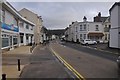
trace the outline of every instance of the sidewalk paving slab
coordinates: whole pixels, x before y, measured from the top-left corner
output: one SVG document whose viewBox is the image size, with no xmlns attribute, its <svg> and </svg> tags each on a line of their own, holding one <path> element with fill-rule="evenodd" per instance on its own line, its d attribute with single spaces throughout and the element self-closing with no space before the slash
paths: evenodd
<svg viewBox="0 0 120 80">
<path fill-rule="evenodd" d="M 17 78 L 15 79 L 19 78 L 20 74 L 22 70 L 25 66 L 26 65 L 21 65 L 21 71 L 18 71 L 17 66 L 16 64 L 12 65 L 8 64 L 9 65 L 5 64 L 7 65 L 2 65 L 2 74 L 6 74 L 6 77 L 9 78 Z M 7 51 L 3 53 L 2 52 L 2 57 L 4 57 L 10 55 L 11 55 L 10 58 L 13 54 L 13 56 L 16 54 L 22 55 L 25 54 L 32 54 L 30 51 L 31 46 L 21 46 L 19 47 L 9 51 Z"/>
</svg>

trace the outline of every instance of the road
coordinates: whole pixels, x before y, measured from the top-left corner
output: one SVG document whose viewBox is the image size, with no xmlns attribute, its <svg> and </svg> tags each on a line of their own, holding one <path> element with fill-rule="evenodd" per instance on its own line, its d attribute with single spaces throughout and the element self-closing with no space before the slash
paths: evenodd
<svg viewBox="0 0 120 80">
<path fill-rule="evenodd" d="M 117 65 L 115 61 L 116 61 L 117 55 L 108 53 L 106 52 L 96 50 L 88 48 L 84 46 L 80 46 L 79 44 L 66 43 L 62 43 L 59 41 L 51 41 L 49 45 L 45 46 L 38 46 L 34 49 L 33 54 L 15 54 L 4 56 L 2 60 L 4 60 L 1 62 L 5 65 L 12 65 L 17 64 L 17 59 L 21 59 L 21 64 L 28 64 L 23 70 L 20 76 L 21 80 L 28 78 L 28 80 L 34 78 L 62 78 L 62 79 L 66 78 L 69 80 L 68 78 L 72 79 L 74 76 L 74 78 L 76 77 L 73 71 L 69 69 L 70 67 L 68 66 L 67 68 L 61 61 L 57 59 L 55 54 L 54 53 L 58 54 L 61 57 L 74 69 L 83 77 L 87 79 L 98 78 L 106 78 L 113 79 L 118 78 L 118 70 Z"/>
<path fill-rule="evenodd" d="M 117 65 L 115 61 L 117 56 L 112 54 L 107 54 L 107 53 L 96 50 L 91 49 L 84 47 L 80 47 L 79 45 L 79 47 L 72 44 L 64 43 L 64 45 L 59 44 L 60 42 L 58 41 L 56 42 L 54 42 L 50 44 L 50 47 L 58 54 L 63 58 L 75 69 L 85 78 L 118 78 L 117 67 Z M 66 45 L 68 46 L 65 46 Z"/>
<path fill-rule="evenodd" d="M 47 46 L 41 46 L 43 47 L 37 46 L 34 50 L 33 54 L 31 55 L 29 61 L 30 59 L 30 64 L 27 65 L 23 70 L 23 71 L 20 76 L 21 79 L 19 80 L 24 80 L 24 79 L 26 80 L 27 77 L 29 79 L 27 80 L 35 78 L 41 79 L 39 78 L 63 78 L 61 79 L 67 78 L 71 78 L 75 76 L 73 75 L 72 74 L 72 73 L 67 70 L 56 58 L 49 50 Z"/>
<path fill-rule="evenodd" d="M 78 44 L 72 43 L 66 42 L 68 43 L 65 42 L 63 43 L 61 43 L 61 44 L 66 46 L 77 50 L 80 51 L 93 55 L 97 56 L 108 59 L 112 61 L 115 61 L 116 63 L 116 59 L 118 58 L 118 55 L 112 53 L 101 51 L 94 49 L 88 48 L 85 46 Z"/>
</svg>

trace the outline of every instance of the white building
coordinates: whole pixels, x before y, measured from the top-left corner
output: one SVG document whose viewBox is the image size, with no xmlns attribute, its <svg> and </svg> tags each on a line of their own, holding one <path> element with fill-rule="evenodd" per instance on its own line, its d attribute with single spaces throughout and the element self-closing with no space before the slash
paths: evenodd
<svg viewBox="0 0 120 80">
<path fill-rule="evenodd" d="M 25 25 L 26 23 L 32 27 L 33 29 L 34 24 L 31 22 L 22 17 L 17 11 L 16 9 L 11 6 L 8 2 L 4 1 L 2 4 L 2 11 L 1 9 L 2 16 L 1 25 L 2 23 L 1 29 L 2 27 L 1 31 L 2 35 L 1 34 L 2 42 L 2 49 L 13 49 L 13 48 L 21 45 L 20 42 L 20 37 L 21 39 L 20 35 L 21 31 L 23 33 L 32 34 L 33 36 L 33 32 L 32 30 L 28 30 L 25 28 L 24 29 L 23 31 L 22 28 L 23 27 L 25 27 Z M 23 43 L 24 41 L 24 45 L 28 45 L 26 44 L 30 43 L 30 37 L 28 41 L 27 41 L 26 37 L 27 39 L 27 35 L 25 35 L 24 38 Z M 25 23 L 24 26 L 21 26 L 20 27 L 21 21 Z"/>
<path fill-rule="evenodd" d="M 75 21 L 77 22 L 72 22 L 72 24 L 68 26 L 70 27 L 68 28 L 66 33 L 68 34 L 66 34 L 67 38 L 68 41 L 79 42 L 84 39 L 89 39 L 99 41 L 99 40 L 103 40 L 104 32 L 104 28 L 102 22 L 88 22 L 86 17 L 84 15 L 83 22 L 79 22 Z"/>
<path fill-rule="evenodd" d="M 42 17 L 35 13 L 25 8 L 21 9 L 19 12 L 22 16 L 35 24 L 34 33 L 35 40 L 35 44 L 39 44 L 40 42 L 44 42 L 42 40 L 42 36 L 41 29 L 43 25 L 42 22 L 43 22 Z"/>
<path fill-rule="evenodd" d="M 110 36 L 110 42 L 109 47 L 116 48 L 120 48 L 120 2 L 117 2 L 110 8 L 109 12 L 110 10 L 110 17 L 111 23 Z"/>
<path fill-rule="evenodd" d="M 110 17 L 109 16 L 103 24 L 104 28 L 104 34 L 103 38 L 104 42 L 108 42 L 110 37 L 110 32 L 109 31 L 111 27 Z"/>
<path fill-rule="evenodd" d="M 35 43 L 34 42 L 34 24 L 33 23 L 29 23 L 26 21 L 19 21 L 19 46 L 23 45 L 27 45 Z"/>
</svg>

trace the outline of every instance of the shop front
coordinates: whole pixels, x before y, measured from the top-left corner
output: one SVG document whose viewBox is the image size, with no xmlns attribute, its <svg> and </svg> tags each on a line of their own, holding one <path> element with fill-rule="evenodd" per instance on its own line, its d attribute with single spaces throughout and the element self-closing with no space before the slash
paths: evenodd
<svg viewBox="0 0 120 80">
<path fill-rule="evenodd" d="M 101 32 L 97 33 L 99 32 L 89 32 L 88 35 L 88 39 L 89 39 L 97 41 L 102 40 L 102 37 L 105 35 Z"/>
<path fill-rule="evenodd" d="M 9 25 L 4 23 L 2 23 L 2 27 L 0 28 L 2 28 L 2 32 L 1 36 L 2 40 L 2 49 L 11 49 L 9 50 L 13 49 L 18 46 L 18 35 L 19 37 L 18 31 L 19 31 L 17 27 L 13 25 Z"/>
</svg>

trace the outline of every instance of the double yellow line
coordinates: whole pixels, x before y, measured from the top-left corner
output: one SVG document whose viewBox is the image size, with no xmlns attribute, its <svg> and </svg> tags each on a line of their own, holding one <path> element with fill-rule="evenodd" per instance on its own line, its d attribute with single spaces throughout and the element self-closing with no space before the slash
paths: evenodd
<svg viewBox="0 0 120 80">
<path fill-rule="evenodd" d="M 80 80 L 85 80 L 85 78 L 81 75 L 68 63 L 60 56 L 51 48 L 51 50 L 58 59 L 71 71 L 73 72 L 76 77 Z"/>
</svg>

